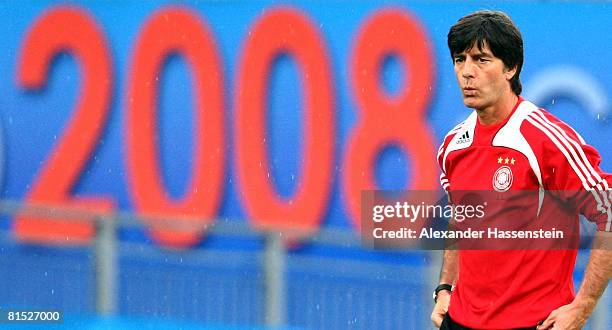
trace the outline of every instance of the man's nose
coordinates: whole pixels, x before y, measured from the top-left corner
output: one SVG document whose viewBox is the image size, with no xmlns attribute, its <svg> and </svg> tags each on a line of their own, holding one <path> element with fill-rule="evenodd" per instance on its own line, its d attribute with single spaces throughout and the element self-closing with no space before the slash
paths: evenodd
<svg viewBox="0 0 612 330">
<path fill-rule="evenodd" d="M 475 73 L 475 69 L 474 64 L 471 60 L 467 59 L 466 60 L 462 69 L 462 77 L 467 78 L 473 78 Z"/>
</svg>

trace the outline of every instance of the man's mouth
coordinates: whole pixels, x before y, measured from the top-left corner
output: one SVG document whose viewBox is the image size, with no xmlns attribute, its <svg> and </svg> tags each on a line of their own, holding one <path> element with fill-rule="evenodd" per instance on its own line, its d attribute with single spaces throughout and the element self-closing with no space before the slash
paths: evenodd
<svg viewBox="0 0 612 330">
<path fill-rule="evenodd" d="M 477 89 L 472 87 L 465 87 L 464 86 L 463 91 L 464 96 L 475 96 L 477 91 Z"/>
</svg>

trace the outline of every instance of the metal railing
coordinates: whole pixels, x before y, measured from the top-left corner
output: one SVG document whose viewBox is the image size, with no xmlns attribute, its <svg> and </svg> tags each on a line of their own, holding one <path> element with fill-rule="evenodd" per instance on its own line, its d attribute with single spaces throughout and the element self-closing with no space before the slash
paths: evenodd
<svg viewBox="0 0 612 330">
<path fill-rule="evenodd" d="M 87 210 L 43 205 L 33 205 L 4 200 L 0 202 L 0 213 L 11 216 L 15 214 L 62 219 L 94 219 L 96 236 L 90 247 L 92 251 L 94 312 L 101 316 L 116 315 L 132 315 L 192 319 L 208 322 L 275 326 L 292 325 L 310 328 L 369 328 L 374 327 L 419 329 L 430 327 L 429 316 L 432 305 L 429 292 L 436 283 L 441 260 L 441 251 L 416 252 L 407 254 L 384 252 L 395 260 L 389 261 L 368 257 L 354 257 L 349 254 L 379 253 L 362 249 L 360 239 L 352 231 L 340 229 L 325 229 L 304 238 L 307 245 L 342 251 L 319 254 L 288 250 L 281 233 L 267 231 L 256 231 L 239 221 L 220 221 L 206 228 L 206 235 L 257 241 L 240 249 L 211 249 L 206 246 L 183 251 L 169 251 L 146 242 L 120 239 L 120 230 L 143 230 L 143 217 L 129 213 L 101 214 Z M 174 303 L 162 302 L 152 307 L 144 307 L 130 301 L 155 300 L 137 297 L 164 285 L 170 285 L 166 292 L 200 290 L 204 291 L 204 298 L 192 292 L 176 298 L 167 298 Z M 589 322 L 590 329 L 607 329 L 612 305 L 608 289 Z M 154 263 L 164 259 L 164 264 L 151 273 L 147 269 L 130 274 L 130 268 L 137 267 L 121 259 L 138 260 Z M 155 218 L 161 225 L 192 230 L 193 222 Z M 245 269 L 228 281 L 222 270 L 239 265 Z M 581 253 L 577 262 L 577 270 L 583 272 L 588 254 Z M 185 305 L 173 313 L 168 307 L 178 303 Z M 218 269 L 221 275 L 217 276 L 201 269 Z M 413 265 L 397 261 L 405 256 Z M 190 270 L 173 270 L 177 264 Z M 152 277 L 143 281 L 142 274 L 147 274 Z M 179 284 L 166 284 L 174 280 L 173 275 Z"/>
</svg>

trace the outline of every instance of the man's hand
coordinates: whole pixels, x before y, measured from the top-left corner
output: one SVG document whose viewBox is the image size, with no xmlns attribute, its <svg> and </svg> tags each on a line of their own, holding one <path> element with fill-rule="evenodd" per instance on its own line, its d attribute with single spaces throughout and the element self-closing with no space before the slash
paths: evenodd
<svg viewBox="0 0 612 330">
<path fill-rule="evenodd" d="M 581 330 L 588 318 L 592 309 L 584 306 L 581 306 L 574 301 L 570 304 L 562 306 L 556 310 L 552 311 L 545 321 L 536 328 L 539 330 L 551 329 L 556 330 Z"/>
<path fill-rule="evenodd" d="M 538 329 L 571 329 L 581 329 L 592 312 L 598 300 L 602 295 L 612 276 L 612 232 L 597 231 L 595 235 L 593 245 L 585 272 L 585 275 L 579 291 L 572 303 L 561 307 L 553 311 Z"/>
<path fill-rule="evenodd" d="M 445 315 L 448 311 L 448 309 L 450 302 L 451 294 L 448 290 L 443 290 L 439 292 L 438 291 L 437 302 L 435 305 L 431 315 L 431 319 L 434 323 L 435 327 L 440 328 L 442 322 Z"/>
</svg>

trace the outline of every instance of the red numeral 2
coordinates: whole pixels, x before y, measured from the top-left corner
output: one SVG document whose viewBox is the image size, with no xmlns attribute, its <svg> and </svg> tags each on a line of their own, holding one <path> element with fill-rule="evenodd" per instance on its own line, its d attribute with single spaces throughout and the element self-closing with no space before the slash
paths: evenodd
<svg viewBox="0 0 612 330">
<path fill-rule="evenodd" d="M 65 205 L 92 211 L 109 211 L 113 204 L 110 199 L 75 197 L 71 196 L 71 190 L 78 179 L 94 148 L 107 122 L 112 85 L 112 69 L 107 44 L 102 32 L 91 17 L 81 10 L 62 6 L 49 11 L 39 18 L 27 35 L 18 62 L 18 83 L 28 89 L 40 88 L 45 84 L 50 64 L 54 56 L 61 52 L 67 52 L 73 55 L 80 65 L 83 78 L 83 88 L 77 102 L 76 109 L 63 134 L 49 155 L 26 198 L 27 202 L 34 204 Z M 42 217 L 34 217 L 22 215 L 15 218 L 15 232 L 20 239 L 29 240 L 80 243 L 88 240 L 94 232 L 92 222 Z"/>
</svg>

